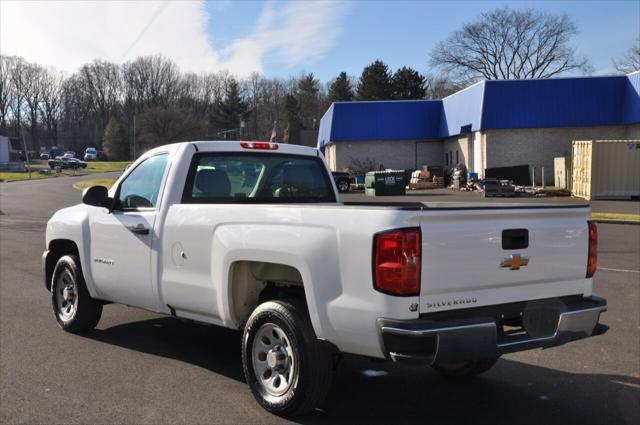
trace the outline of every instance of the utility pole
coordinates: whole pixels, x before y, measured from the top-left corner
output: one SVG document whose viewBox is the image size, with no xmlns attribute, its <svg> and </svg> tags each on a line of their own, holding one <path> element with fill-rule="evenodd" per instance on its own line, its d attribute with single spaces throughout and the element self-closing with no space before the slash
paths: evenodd
<svg viewBox="0 0 640 425">
<path fill-rule="evenodd" d="M 133 158 L 132 158 L 135 162 L 136 156 L 136 115 L 134 111 L 133 124 Z"/>
<path fill-rule="evenodd" d="M 20 126 L 20 132 L 23 144 L 23 150 L 25 157 L 27 168 L 29 175 L 29 179 L 32 179 L 31 170 L 28 151 L 27 152 L 26 140 L 24 136 L 24 127 Z"/>
</svg>

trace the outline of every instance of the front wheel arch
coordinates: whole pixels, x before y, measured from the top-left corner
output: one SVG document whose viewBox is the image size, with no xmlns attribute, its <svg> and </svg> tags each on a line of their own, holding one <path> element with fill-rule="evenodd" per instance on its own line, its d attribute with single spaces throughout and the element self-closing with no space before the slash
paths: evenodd
<svg viewBox="0 0 640 425">
<path fill-rule="evenodd" d="M 55 266 L 60 258 L 66 255 L 71 255 L 79 258 L 79 250 L 77 245 L 73 240 L 65 239 L 55 239 L 50 241 L 48 247 L 49 253 L 47 257 L 44 269 L 45 275 L 46 288 L 49 292 L 51 289 L 53 273 Z"/>
</svg>

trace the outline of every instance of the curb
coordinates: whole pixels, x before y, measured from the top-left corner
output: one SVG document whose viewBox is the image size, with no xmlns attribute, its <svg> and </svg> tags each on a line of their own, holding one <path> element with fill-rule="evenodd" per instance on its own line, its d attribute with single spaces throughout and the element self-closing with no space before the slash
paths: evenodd
<svg viewBox="0 0 640 425">
<path fill-rule="evenodd" d="M 632 221 L 618 220 L 598 219 L 592 219 L 591 221 L 598 223 L 609 224 L 616 224 L 635 225 L 640 225 L 640 221 Z"/>
</svg>

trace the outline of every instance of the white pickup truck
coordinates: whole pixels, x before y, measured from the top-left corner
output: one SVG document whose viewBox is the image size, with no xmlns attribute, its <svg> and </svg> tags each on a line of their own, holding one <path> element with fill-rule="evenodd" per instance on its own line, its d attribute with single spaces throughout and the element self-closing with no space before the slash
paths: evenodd
<svg viewBox="0 0 640 425">
<path fill-rule="evenodd" d="M 592 296 L 592 277 L 596 268 L 597 231 L 587 205 L 441 204 L 368 204 L 342 203 L 323 157 L 316 149 L 263 142 L 187 142 L 158 147 L 141 156 L 109 190 L 97 185 L 84 191 L 82 204 L 57 211 L 47 224 L 43 269 L 46 288 L 51 292 L 54 315 L 64 331 L 87 332 L 98 324 L 104 303 L 120 303 L 203 323 L 242 330 L 242 361 L 246 380 L 260 405 L 283 417 L 305 413 L 318 406 L 329 391 L 333 370 L 341 352 L 431 367 L 450 377 L 464 377 L 487 371 L 503 353 L 555 346 L 607 331 L 598 318 L 606 309 L 606 300 Z"/>
</svg>

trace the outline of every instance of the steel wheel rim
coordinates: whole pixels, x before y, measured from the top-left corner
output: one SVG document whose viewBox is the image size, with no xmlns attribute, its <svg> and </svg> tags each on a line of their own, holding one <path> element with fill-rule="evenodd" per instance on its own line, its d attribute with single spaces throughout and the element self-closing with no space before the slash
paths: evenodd
<svg viewBox="0 0 640 425">
<path fill-rule="evenodd" d="M 295 379 L 297 371 L 297 365 L 294 360 L 293 349 L 289 338 L 279 326 L 271 323 L 268 323 L 261 326 L 256 333 L 252 346 L 252 360 L 254 372 L 257 380 L 261 387 L 271 396 L 279 397 L 285 394 L 291 387 Z"/>
<path fill-rule="evenodd" d="M 67 322 L 73 319 L 76 313 L 78 304 L 78 288 L 75 279 L 68 269 L 65 269 L 57 278 L 54 290 L 54 298 L 56 311 L 61 320 Z"/>
</svg>

